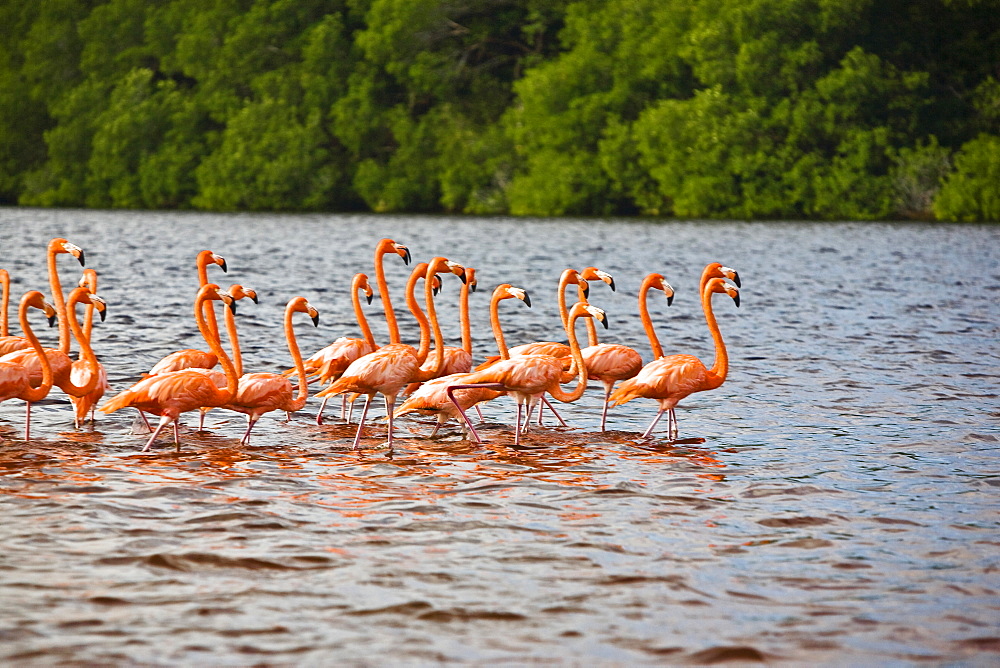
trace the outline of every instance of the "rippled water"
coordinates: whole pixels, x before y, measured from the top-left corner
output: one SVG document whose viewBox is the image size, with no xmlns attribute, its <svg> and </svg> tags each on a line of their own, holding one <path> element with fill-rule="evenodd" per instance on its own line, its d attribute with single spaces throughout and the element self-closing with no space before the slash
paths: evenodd
<svg viewBox="0 0 1000 668">
<path fill-rule="evenodd" d="M 306 352 L 353 331 L 347 285 L 354 271 L 370 272 L 373 242 L 386 235 L 408 245 L 418 261 L 440 254 L 478 269 L 481 292 L 473 296 L 477 360 L 491 352 L 487 307 L 491 287 L 505 281 L 531 290 L 534 308 L 504 308 L 509 343 L 558 336 L 553 284 L 565 266 L 597 265 L 615 275 L 618 293 L 596 284 L 590 298 L 612 315 L 606 341 L 632 344 L 649 355 L 635 309 L 635 291 L 643 274 L 659 270 L 678 291 L 673 307 L 652 301 L 666 351 L 713 355 L 695 294 L 701 267 L 715 259 L 741 270 L 742 308 L 717 297 L 717 314 L 730 351 L 731 372 L 723 388 L 692 397 L 678 409 L 682 443 L 638 440 L 656 406 L 640 399 L 612 412 L 609 433 L 598 434 L 600 390 L 562 409 L 572 428 L 535 430 L 518 450 L 511 447 L 511 400 L 489 404 L 483 446 L 461 440 L 454 426 L 432 441 L 427 422 L 400 421 L 398 447 L 387 453 L 381 424 L 360 452 L 350 452 L 352 427 L 314 424 L 315 399 L 290 424 L 274 413 L 260 420 L 252 446 L 239 446 L 243 417 L 212 412 L 207 433 L 185 432 L 179 455 L 165 438 L 152 454 L 138 454 L 145 437 L 131 434 L 132 411 L 99 417 L 97 427 L 74 431 L 69 404 L 58 391 L 34 411 L 32 442 L 22 442 L 23 403 L 0 404 L 0 659 L 6 663 L 303 665 L 461 662 L 602 664 L 742 662 L 995 665 L 1000 651 L 1000 464 L 1000 347 L 1000 227 L 904 224 L 678 223 L 348 216 L 264 216 L 0 209 L 0 262 L 16 280 L 14 291 L 46 289 L 44 245 L 58 235 L 83 247 L 110 305 L 108 321 L 95 327 L 95 347 L 118 391 L 166 352 L 201 345 L 190 314 L 196 252 L 208 247 L 227 258 L 229 275 L 211 268 L 212 281 L 249 284 L 262 295 L 261 305 L 241 303 L 240 320 L 247 370 L 279 370 L 290 364 L 281 337 L 281 307 L 294 294 L 304 294 L 322 313 L 321 327 L 298 330 Z M 457 281 L 448 282 L 441 299 L 446 335 L 456 342 Z M 386 268 L 400 304 L 407 268 L 390 256 Z M 80 267 L 60 256 L 64 284 L 76 282 Z M 404 337 L 413 338 L 416 327 L 404 317 Z"/>
</svg>

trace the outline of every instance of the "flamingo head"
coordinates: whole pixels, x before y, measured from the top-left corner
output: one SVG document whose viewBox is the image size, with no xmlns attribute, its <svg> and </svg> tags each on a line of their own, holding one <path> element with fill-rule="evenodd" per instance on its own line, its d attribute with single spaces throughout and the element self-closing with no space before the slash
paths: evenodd
<svg viewBox="0 0 1000 668">
<path fill-rule="evenodd" d="M 530 309 L 531 305 L 530 296 L 526 290 L 506 284 L 502 284 L 495 289 L 494 294 L 494 298 L 499 299 L 515 298 L 523 301 Z"/>
<path fill-rule="evenodd" d="M 49 248 L 49 252 L 58 254 L 61 253 L 67 253 L 72 255 L 80 262 L 81 266 L 85 266 L 85 258 L 84 251 L 78 246 L 69 242 L 62 238 L 56 238 L 50 241 Z"/>
<path fill-rule="evenodd" d="M 286 306 L 286 312 L 299 312 L 308 314 L 312 320 L 315 327 L 319 325 L 319 311 L 308 302 L 304 297 L 299 296 L 291 299 Z"/>
<path fill-rule="evenodd" d="M 105 321 L 107 313 L 107 305 L 104 299 L 93 293 L 88 293 L 85 298 L 80 300 L 83 303 L 88 303 L 94 305 L 95 308 L 99 315 L 101 322 Z"/>
<path fill-rule="evenodd" d="M 435 297 L 438 295 L 442 287 L 442 282 L 439 276 L 435 274 L 431 280 L 432 293 Z"/>
<path fill-rule="evenodd" d="M 713 262 L 706 266 L 702 276 L 705 278 L 726 278 L 734 282 L 738 288 L 741 287 L 741 282 L 737 271 L 718 262 Z"/>
<path fill-rule="evenodd" d="M 78 287 L 85 287 L 89 288 L 91 292 L 95 292 L 97 288 L 97 274 L 95 270 L 91 269 L 84 269 L 83 273 L 78 283 Z"/>
<path fill-rule="evenodd" d="M 570 318 L 583 316 L 592 317 L 602 323 L 606 330 L 609 326 L 608 320 L 606 312 L 602 309 L 585 302 L 576 302 L 570 312 Z"/>
<path fill-rule="evenodd" d="M 717 293 L 724 293 L 729 295 L 734 301 L 736 306 L 740 307 L 740 296 L 739 289 L 735 286 L 725 281 L 721 278 L 712 278 L 706 286 L 706 292 Z"/>
<path fill-rule="evenodd" d="M 473 267 L 465 267 L 466 284 L 468 287 L 470 292 L 475 292 L 477 288 L 476 271 Z"/>
<path fill-rule="evenodd" d="M 612 291 L 616 291 L 616 286 L 613 277 L 608 273 L 594 267 L 586 267 L 581 275 L 583 279 L 590 280 L 600 280 L 609 285 Z"/>
<path fill-rule="evenodd" d="M 255 304 L 259 304 L 258 295 L 254 289 L 238 284 L 232 284 L 226 292 L 235 300 L 239 300 L 245 298 L 251 299 Z"/>
<path fill-rule="evenodd" d="M 363 290 L 368 304 L 372 303 L 374 295 L 374 291 L 369 284 L 367 275 L 362 273 L 355 274 L 355 289 L 359 289 Z"/>
<path fill-rule="evenodd" d="M 392 243 L 392 250 L 397 254 L 403 259 L 405 265 L 409 265 L 411 259 L 411 255 L 409 250 L 406 246 L 393 242 Z"/>
<path fill-rule="evenodd" d="M 43 311 L 47 318 L 50 327 L 54 326 L 57 320 L 57 312 L 54 307 L 45 300 L 43 294 L 38 291 L 29 291 L 23 295 L 21 302 L 24 307 L 36 308 Z"/>
</svg>

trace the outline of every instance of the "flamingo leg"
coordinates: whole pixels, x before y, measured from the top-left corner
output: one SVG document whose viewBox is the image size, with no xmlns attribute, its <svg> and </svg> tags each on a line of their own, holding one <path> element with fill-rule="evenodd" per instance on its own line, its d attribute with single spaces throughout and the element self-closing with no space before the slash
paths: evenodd
<svg viewBox="0 0 1000 668">
<path fill-rule="evenodd" d="M 161 431 L 171 420 L 170 416 L 164 415 L 161 419 L 155 430 L 153 430 L 152 434 L 141 451 L 143 452 L 147 452 Z M 175 422 L 175 430 L 176 428 L 176 420 Z"/>
<path fill-rule="evenodd" d="M 248 426 L 244 435 L 241 440 L 241 444 L 249 445 L 249 439 L 250 433 L 257 420 L 248 415 Z"/>
<path fill-rule="evenodd" d="M 551 403 L 547 400 L 543 394 L 541 398 L 541 402 L 547 407 L 560 422 L 561 426 L 565 427 L 569 426 L 558 412 Z M 541 416 L 542 408 L 540 405 L 539 410 L 539 425 L 541 425 Z"/>
<path fill-rule="evenodd" d="M 395 400 L 395 396 L 384 395 L 385 405 L 388 418 L 388 447 L 391 451 L 393 443 L 393 412 Z"/>
<path fill-rule="evenodd" d="M 484 422 L 484 417 L 480 408 L 478 404 L 475 404 L 474 407 L 476 410 L 479 417 L 480 424 Z"/>
<path fill-rule="evenodd" d="M 371 401 L 372 395 L 367 395 L 364 407 L 352 448 L 354 450 L 358 450 L 362 432 L 369 407 Z"/>
<path fill-rule="evenodd" d="M 515 440 L 514 444 L 515 446 L 519 445 L 520 440 L 522 411 L 524 406 L 519 401 L 517 404 L 515 432 Z M 526 422 L 530 421 L 531 411 L 532 413 L 532 407 L 529 403 L 528 410 L 528 419 Z"/>
<path fill-rule="evenodd" d="M 204 421 L 206 413 L 205 409 L 199 409 L 199 425 L 198 432 L 204 431 Z"/>
<path fill-rule="evenodd" d="M 323 425 L 323 418 L 322 418 L 329 396 L 324 397 L 316 417 L 316 421 L 317 425 Z"/>
<path fill-rule="evenodd" d="M 669 436 L 672 441 L 676 441 L 679 434 L 679 432 L 676 415 L 674 409 L 675 408 L 669 408 L 669 423 L 668 421 L 669 428 Z"/>
<path fill-rule="evenodd" d="M 466 413 L 457 400 L 454 395 L 455 391 L 461 389 L 479 388 L 480 387 L 498 390 L 504 390 L 503 384 L 488 384 L 454 385 L 448 386 L 446 392 L 450 400 L 459 412 L 465 424 L 477 443 L 482 443 L 482 440 L 469 419 Z"/>
<path fill-rule="evenodd" d="M 175 419 L 173 423 L 173 427 L 176 452 L 180 452 L 179 427 L 179 421 Z"/>
<path fill-rule="evenodd" d="M 341 421 L 345 421 L 345 417 L 347 414 L 347 397 L 346 393 L 342 395 L 342 401 L 341 412 L 340 417 Z"/>
<path fill-rule="evenodd" d="M 30 402 L 26 402 L 26 412 L 25 423 L 24 440 L 29 442 L 30 438 L 30 424 L 31 406 Z"/>
<path fill-rule="evenodd" d="M 605 390 L 601 421 L 601 430 L 603 433 L 606 429 L 606 421 L 608 409 L 609 398 L 612 390 L 613 383 L 605 386 Z"/>
<path fill-rule="evenodd" d="M 149 431 L 152 431 L 152 428 L 143 410 L 136 409 L 139 410 L 139 414 L 146 427 Z"/>
<path fill-rule="evenodd" d="M 661 408 L 657 413 L 652 422 L 644 433 L 643 433 L 641 438 L 648 438 L 665 411 L 666 410 Z"/>
</svg>

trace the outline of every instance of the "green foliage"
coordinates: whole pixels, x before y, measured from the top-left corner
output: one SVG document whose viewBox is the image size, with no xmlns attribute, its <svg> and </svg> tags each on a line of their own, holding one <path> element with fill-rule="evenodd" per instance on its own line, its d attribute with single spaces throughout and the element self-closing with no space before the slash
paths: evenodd
<svg viewBox="0 0 1000 668">
<path fill-rule="evenodd" d="M 993 0 L 362 0 L 41 0 L 0 5 L 0 203 L 71 206 L 291 210 L 451 211 L 480 214 L 555 215 L 643 214 L 688 217 L 871 219 L 895 216 L 963 220 L 996 219 L 1000 91 L 994 54 L 1000 51 L 1000 6 Z"/>
<path fill-rule="evenodd" d="M 934 213 L 939 219 L 959 221 L 987 221 L 1000 222 L 1000 136 L 983 134 L 964 145 L 954 158 L 955 169 L 945 180 L 933 204 Z"/>
</svg>

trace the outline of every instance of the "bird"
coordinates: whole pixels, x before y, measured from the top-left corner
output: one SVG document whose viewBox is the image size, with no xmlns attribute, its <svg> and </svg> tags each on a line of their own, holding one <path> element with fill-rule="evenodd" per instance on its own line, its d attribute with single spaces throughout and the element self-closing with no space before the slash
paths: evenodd
<svg viewBox="0 0 1000 668">
<path fill-rule="evenodd" d="M 616 382 L 629 379 L 638 374 L 643 365 L 642 355 L 633 348 L 620 344 L 600 343 L 591 320 L 587 319 L 589 345 L 581 351 L 588 374 L 588 379 L 600 381 L 604 388 L 604 397 L 602 405 L 601 432 L 606 431 L 608 400 Z M 651 331 L 651 325 L 645 301 L 646 294 L 655 281 L 644 279 L 639 292 L 640 313 L 647 332 Z M 661 279 L 657 285 L 667 294 L 668 306 L 672 301 L 673 289 Z M 657 273 L 649 276 L 659 276 Z"/>
<path fill-rule="evenodd" d="M 53 303 L 59 318 L 59 351 L 69 354 L 71 345 L 70 338 L 70 331 L 66 315 L 66 303 L 58 273 L 57 256 L 61 254 L 70 254 L 78 260 L 81 266 L 85 266 L 85 254 L 81 248 L 63 238 L 55 238 L 49 241 L 47 249 L 47 266 Z"/>
<path fill-rule="evenodd" d="M 220 406 L 231 402 L 238 388 L 238 380 L 233 364 L 221 345 L 218 334 L 213 333 L 207 323 L 205 310 L 211 310 L 210 301 L 222 301 L 229 308 L 235 302 L 228 294 L 221 292 L 218 285 L 210 283 L 200 288 L 194 303 L 194 316 L 200 332 L 223 368 L 227 381 L 226 388 L 219 388 L 210 375 L 194 369 L 184 369 L 148 376 L 106 402 L 98 410 L 108 414 L 129 406 L 161 416 L 160 421 L 142 450 L 147 451 L 165 426 L 173 422 L 176 450 L 180 450 L 179 430 L 177 420 L 181 413 L 205 407 Z"/>
<path fill-rule="evenodd" d="M 2 288 L 2 297 L 0 297 L 0 356 L 19 350 L 25 349 L 31 347 L 31 343 L 27 338 L 22 336 L 10 335 L 8 324 L 8 314 L 10 294 L 10 278 L 7 269 L 0 269 L 0 288 Z"/>
<path fill-rule="evenodd" d="M 318 375 L 320 384 L 327 385 L 340 377 L 348 366 L 356 359 L 379 349 L 362 308 L 359 292 L 364 292 L 368 304 L 372 303 L 374 293 L 369 284 L 368 277 L 365 273 L 356 273 L 352 279 L 351 294 L 353 309 L 363 338 L 349 337 L 340 337 L 304 361 L 303 366 L 307 375 Z M 317 424 L 321 424 L 327 401 L 325 398 L 317 413 Z M 345 413 L 347 395 L 345 393 L 341 413 L 342 420 Z M 285 372 L 286 377 L 296 373 L 298 369 L 294 368 Z"/>
<path fill-rule="evenodd" d="M 41 381 L 34 387 L 28 370 L 20 362 L 0 360 L 0 402 L 10 399 L 20 399 L 26 401 L 26 411 L 24 437 L 26 441 L 30 440 L 30 405 L 45 398 L 52 387 L 53 379 L 51 368 L 40 342 L 32 331 L 28 317 L 28 309 L 33 308 L 43 310 L 51 327 L 57 319 L 57 311 L 52 305 L 45 301 L 42 293 L 38 291 L 29 291 L 23 295 L 18 309 L 19 323 L 23 333 L 40 361 L 41 373 Z"/>
<path fill-rule="evenodd" d="M 441 426 L 452 418 L 461 420 L 460 413 L 456 406 L 449 398 L 447 391 L 449 385 L 466 383 L 471 375 L 468 371 L 439 376 L 424 383 L 395 411 L 395 418 L 413 412 L 436 415 L 438 419 L 430 436 L 436 435 Z M 499 319 L 499 304 L 503 299 L 516 298 L 522 301 L 530 307 L 530 297 L 525 290 L 506 284 L 502 284 L 495 288 L 491 298 L 490 309 L 491 322 L 501 358 L 506 359 L 510 357 L 504 339 Z M 464 410 L 503 395 L 503 391 L 487 388 L 471 388 L 456 392 L 456 398 L 459 406 Z M 463 421 L 463 434 L 467 428 Z"/>
<path fill-rule="evenodd" d="M 184 349 L 167 355 L 152 366 L 147 375 L 152 375 L 187 368 L 202 368 L 211 369 L 217 364 L 218 360 L 213 353 L 197 349 Z M 212 264 L 217 265 L 227 274 L 228 270 L 226 260 L 210 250 L 203 250 L 196 256 L 196 264 L 200 288 L 208 283 L 207 266 Z M 219 334 L 217 322 L 213 322 L 209 326 L 215 335 Z"/>
<path fill-rule="evenodd" d="M 419 350 L 402 343 L 391 343 L 352 362 L 340 378 L 325 389 L 317 393 L 317 397 L 331 396 L 344 392 L 353 392 L 366 395 L 366 399 L 352 448 L 358 450 L 368 409 L 374 394 L 382 394 L 385 400 L 388 423 L 388 448 L 393 448 L 393 410 L 396 397 L 409 382 L 428 380 L 436 375 L 443 364 L 443 342 L 433 303 L 432 275 L 439 273 L 452 272 L 464 279 L 464 267 L 441 257 L 435 257 L 427 264 L 423 274 L 425 279 L 425 299 L 428 312 L 426 316 L 421 311 L 414 295 L 415 287 L 425 263 L 419 263 L 412 273 L 407 285 L 407 302 L 420 327 L 421 341 Z M 427 357 L 430 345 L 429 329 L 433 329 L 435 344 L 435 367 L 428 372 L 421 372 L 420 367 Z M 392 308 L 386 308 L 387 316 Z"/>
<path fill-rule="evenodd" d="M 727 293 L 739 307 L 739 289 L 718 276 L 708 280 L 701 295 L 703 311 L 715 345 L 715 360 L 709 369 L 696 356 L 680 354 L 657 358 L 645 365 L 636 377 L 622 382 L 611 395 L 609 402 L 611 406 L 618 406 L 639 397 L 656 399 L 659 403 L 659 409 L 654 419 L 641 437 L 648 438 L 664 412 L 668 412 L 668 438 L 676 441 L 678 430 L 674 409 L 678 402 L 693 393 L 715 389 L 722 385 L 726 378 L 728 370 L 728 355 L 711 304 L 713 294 Z"/>
<path fill-rule="evenodd" d="M 581 317 L 594 317 L 607 327 L 607 316 L 604 310 L 584 302 L 576 302 L 570 310 L 566 330 L 572 357 L 578 371 L 578 380 L 576 388 L 569 392 L 562 391 L 561 384 L 563 365 L 560 359 L 549 355 L 537 354 L 514 356 L 501 360 L 490 367 L 470 374 L 463 383 L 450 385 L 447 390 L 449 397 L 455 405 L 476 441 L 482 442 L 454 394 L 459 390 L 480 387 L 509 392 L 517 403 L 515 434 L 515 447 L 520 441 L 522 408 L 527 405 L 527 416 L 531 415 L 532 409 L 543 393 L 547 392 L 559 401 L 568 402 L 576 401 L 583 395 L 587 384 L 587 375 L 580 352 L 580 347 L 574 330 L 576 320 Z M 523 427 L 526 431 L 528 424 L 526 420 Z"/>
<path fill-rule="evenodd" d="M 305 404 L 308 397 L 308 382 L 305 369 L 293 328 L 293 314 L 298 313 L 307 313 L 316 327 L 319 323 L 319 313 L 304 297 L 296 296 L 287 303 L 284 318 L 284 331 L 287 345 L 299 375 L 298 390 L 296 395 L 290 380 L 282 374 L 261 372 L 242 375 L 239 379 L 236 394 L 232 400 L 220 407 L 248 415 L 248 427 L 240 443 L 248 445 L 252 429 L 262 415 L 274 410 L 282 410 L 290 413 L 301 409 Z"/>
<path fill-rule="evenodd" d="M 70 395 L 70 400 L 74 407 L 75 427 L 79 428 L 86 422 L 89 413 L 91 422 L 94 422 L 94 409 L 103 397 L 105 393 L 111 389 L 104 366 L 98 360 L 98 381 L 96 387 L 89 393 L 81 397 Z M 86 306 L 83 328 L 83 335 L 86 339 L 88 347 L 92 347 L 91 340 L 93 325 L 93 315 L 95 311 L 99 312 L 102 323 L 106 317 L 106 304 L 101 300 L 96 300 L 98 276 L 95 270 L 89 268 L 84 270 L 78 288 L 85 288 L 89 291 L 91 300 Z M 71 378 L 74 384 L 84 384 L 88 378 L 90 372 L 87 362 L 81 358 L 72 363 Z M 67 309 L 73 308 L 69 303 Z"/>
</svg>

